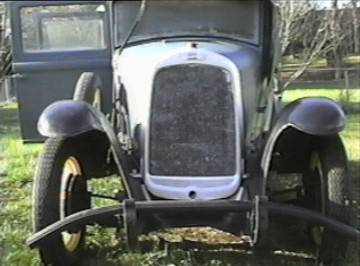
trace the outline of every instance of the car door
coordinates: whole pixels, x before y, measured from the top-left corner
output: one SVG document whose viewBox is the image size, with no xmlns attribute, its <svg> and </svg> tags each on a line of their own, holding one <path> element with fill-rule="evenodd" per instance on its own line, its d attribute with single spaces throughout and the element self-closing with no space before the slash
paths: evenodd
<svg viewBox="0 0 360 266">
<path fill-rule="evenodd" d="M 22 137 L 25 142 L 39 142 L 43 141 L 37 130 L 37 122 L 40 114 L 48 105 L 55 101 L 72 98 L 76 81 L 82 72 L 95 72 L 100 76 L 102 83 L 102 111 L 106 113 L 110 111 L 112 90 L 112 80 L 111 61 L 112 49 L 110 19 L 110 4 L 106 1 L 15 1 L 10 3 L 13 56 L 13 83 L 17 93 Z"/>
</svg>

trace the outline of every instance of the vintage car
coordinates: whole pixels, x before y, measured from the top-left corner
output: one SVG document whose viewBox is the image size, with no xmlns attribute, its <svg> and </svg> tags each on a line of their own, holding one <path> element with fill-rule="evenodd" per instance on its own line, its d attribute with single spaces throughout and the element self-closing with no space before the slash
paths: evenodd
<svg viewBox="0 0 360 266">
<path fill-rule="evenodd" d="M 26 143 L 46 141 L 34 179 L 33 202 L 33 217 L 34 235 L 28 239 L 28 245 L 39 249 L 43 263 L 53 265 L 72 265 L 80 261 L 85 241 L 86 225 L 95 224 L 124 228 L 127 246 L 136 249 L 138 235 L 162 228 L 206 225 L 237 234 L 249 234 L 253 249 L 266 245 L 267 229 L 274 215 L 305 221 L 318 263 L 332 264 L 345 254 L 349 240 L 359 240 L 360 232 L 350 226 L 351 216 L 346 154 L 339 135 L 345 124 L 344 112 L 336 103 L 326 98 L 304 98 L 281 107 L 281 90 L 277 85 L 276 75 L 279 55 L 278 10 L 272 1 L 200 0 L 144 1 L 16 1 L 10 3 L 13 47 L 13 78 L 18 97 L 22 135 Z M 92 208 L 91 198 L 104 196 L 90 192 L 86 183 L 93 178 L 105 178 L 115 174 L 122 182 L 123 192 L 110 197 L 115 202 L 112 207 Z"/>
</svg>

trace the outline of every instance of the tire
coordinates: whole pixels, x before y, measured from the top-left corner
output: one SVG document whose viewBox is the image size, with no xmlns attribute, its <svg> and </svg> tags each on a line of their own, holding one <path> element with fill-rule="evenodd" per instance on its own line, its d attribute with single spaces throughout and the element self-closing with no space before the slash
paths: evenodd
<svg viewBox="0 0 360 266">
<path fill-rule="evenodd" d="M 309 162 L 309 167 L 305 172 L 303 176 L 304 193 L 306 205 L 310 208 L 318 211 L 330 217 L 347 224 L 350 224 L 350 210 L 349 203 L 350 193 L 349 180 L 347 166 L 347 159 L 344 147 L 339 136 L 334 136 L 320 138 L 313 152 Z M 346 253 L 348 241 L 340 235 L 333 231 L 316 226 L 310 226 L 309 230 L 316 252 L 318 265 L 338 265 L 338 263 Z"/>
<path fill-rule="evenodd" d="M 102 104 L 102 99 L 101 94 L 102 86 L 101 81 L 98 75 L 93 72 L 85 72 L 80 75 L 80 76 L 76 84 L 73 99 L 77 101 L 84 101 L 95 107 L 96 109 L 101 110 Z"/>
<path fill-rule="evenodd" d="M 118 137 L 123 149 L 126 150 L 130 150 L 133 148 L 133 144 L 131 140 L 129 138 L 130 124 L 128 107 L 127 96 L 126 90 L 122 87 L 121 86 L 118 97 L 119 100 L 116 106 L 117 111 L 116 112 L 116 122 L 115 126 Z"/>
<path fill-rule="evenodd" d="M 36 232 L 68 215 L 81 210 L 90 208 L 90 198 L 87 192 L 87 188 L 86 177 L 82 175 L 81 162 L 82 156 L 81 151 L 76 148 L 76 143 L 70 139 L 56 138 L 50 138 L 45 142 L 43 152 L 38 164 L 34 180 L 33 195 L 33 229 Z M 85 226 L 75 228 L 70 232 L 63 232 L 47 240 L 39 249 L 41 258 L 45 265 L 75 265 L 81 258 L 84 246 Z"/>
</svg>

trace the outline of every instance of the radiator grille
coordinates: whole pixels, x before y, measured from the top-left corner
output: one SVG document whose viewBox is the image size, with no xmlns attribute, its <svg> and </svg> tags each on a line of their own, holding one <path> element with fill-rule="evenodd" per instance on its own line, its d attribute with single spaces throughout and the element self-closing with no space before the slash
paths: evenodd
<svg viewBox="0 0 360 266">
<path fill-rule="evenodd" d="M 150 152 L 149 165 L 150 173 L 154 175 L 177 176 L 218 176 L 235 174 L 236 147 L 233 93 L 228 72 L 220 68 L 207 65 L 178 65 L 161 69 L 155 76 L 152 99 L 150 125 Z"/>
</svg>

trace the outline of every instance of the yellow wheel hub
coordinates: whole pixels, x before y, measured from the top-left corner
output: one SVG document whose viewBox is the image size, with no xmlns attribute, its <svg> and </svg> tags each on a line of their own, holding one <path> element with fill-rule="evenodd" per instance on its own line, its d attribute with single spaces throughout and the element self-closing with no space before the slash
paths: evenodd
<svg viewBox="0 0 360 266">
<path fill-rule="evenodd" d="M 63 219 L 65 216 L 65 203 L 68 197 L 71 197 L 71 191 L 75 182 L 76 177 L 81 176 L 82 173 L 80 165 L 77 160 L 77 159 L 73 157 L 69 157 L 65 162 L 63 168 L 61 179 L 61 183 L 60 212 L 60 217 Z M 76 250 L 80 243 L 81 237 L 81 232 L 74 233 L 66 232 L 62 232 L 62 238 L 64 246 L 67 251 L 72 252 Z M 70 190 L 64 189 L 64 188 L 70 187 Z"/>
<path fill-rule="evenodd" d="M 92 105 L 93 107 L 99 111 L 101 111 L 101 92 L 99 88 L 96 88 L 94 95 L 94 99 Z"/>
</svg>

